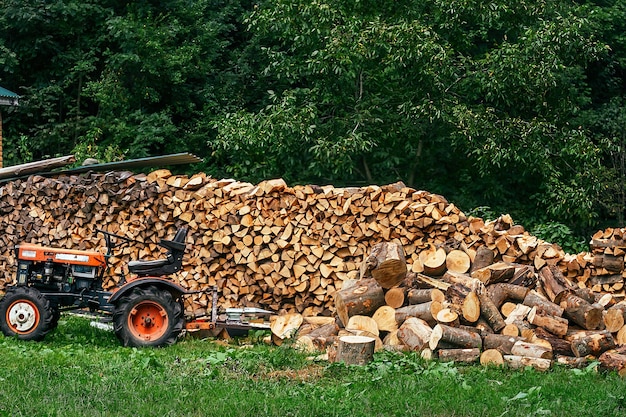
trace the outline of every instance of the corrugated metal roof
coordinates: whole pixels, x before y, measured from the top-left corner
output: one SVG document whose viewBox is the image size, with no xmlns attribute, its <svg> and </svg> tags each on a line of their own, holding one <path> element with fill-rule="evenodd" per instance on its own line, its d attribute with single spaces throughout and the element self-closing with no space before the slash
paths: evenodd
<svg viewBox="0 0 626 417">
<path fill-rule="evenodd" d="M 147 167 L 155 167 L 195 163 L 202 162 L 202 159 L 190 153 L 179 153 L 177 154 L 173 154 L 161 156 L 143 158 L 123 161 L 97 164 L 88 165 L 62 171 L 60 172 L 72 174 L 94 171 L 105 171 L 128 170 Z"/>
<path fill-rule="evenodd" d="M 16 106 L 19 104 L 19 100 L 20 96 L 15 93 L 8 90 L 2 87 L 0 87 L 0 105 L 5 105 Z"/>
<path fill-rule="evenodd" d="M 0 176 L 0 183 L 11 181 L 20 178 L 24 178 L 30 175 L 50 176 L 64 174 L 73 175 L 88 172 L 119 171 L 130 170 L 149 167 L 154 168 L 174 165 L 187 164 L 202 162 L 202 159 L 190 153 L 180 153 L 168 155 L 143 158 L 123 161 L 88 165 L 69 169 L 51 170 L 60 166 L 56 164 L 43 164 L 42 161 L 14 166 L 5 168 L 6 172 L 4 176 Z"/>
</svg>

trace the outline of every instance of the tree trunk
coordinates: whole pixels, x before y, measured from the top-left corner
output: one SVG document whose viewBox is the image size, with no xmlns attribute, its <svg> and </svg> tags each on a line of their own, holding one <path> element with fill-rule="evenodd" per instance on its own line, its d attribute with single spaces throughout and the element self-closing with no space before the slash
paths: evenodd
<svg viewBox="0 0 626 417">
<path fill-rule="evenodd" d="M 339 340 L 337 351 L 336 361 L 345 363 L 347 365 L 364 365 L 371 362 L 374 353 L 375 339 L 370 337 L 358 336 L 341 336 Z"/>
<path fill-rule="evenodd" d="M 372 248 L 371 253 L 362 264 L 361 269 L 361 278 L 368 276 L 368 272 L 377 281 L 382 288 L 387 289 L 391 288 L 399 284 L 405 279 L 407 272 L 406 260 L 402 245 L 398 242 L 382 242 L 377 244 Z"/>
<path fill-rule="evenodd" d="M 345 326 L 348 322 L 350 317 L 356 315 L 372 315 L 378 308 L 384 304 L 384 296 L 383 289 L 374 278 L 371 279 L 364 279 L 357 282 L 357 284 L 346 289 L 342 289 L 335 294 L 335 306 L 337 311 L 337 315 Z"/>
</svg>

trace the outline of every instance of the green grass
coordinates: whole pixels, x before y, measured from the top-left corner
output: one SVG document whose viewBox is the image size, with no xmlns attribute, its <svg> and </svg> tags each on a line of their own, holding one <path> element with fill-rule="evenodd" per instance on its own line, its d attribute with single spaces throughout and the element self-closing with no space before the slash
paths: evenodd
<svg viewBox="0 0 626 417">
<path fill-rule="evenodd" d="M 343 365 L 312 362 L 289 347 L 225 345 L 211 341 L 187 338 L 172 347 L 160 349 L 137 349 L 120 347 L 114 334 L 90 327 L 88 320 L 64 316 L 57 329 L 42 342 L 35 343 L 0 337 L 0 416 L 347 416 L 526 416 L 539 415 L 562 416 L 609 416 L 626 415 L 626 382 L 614 373 L 599 373 L 592 369 L 580 371 L 558 367 L 544 374 L 532 370 L 514 371 L 476 366 L 461 366 L 423 361 L 413 354 L 378 353 L 371 364 L 365 367 L 347 367 Z"/>
</svg>

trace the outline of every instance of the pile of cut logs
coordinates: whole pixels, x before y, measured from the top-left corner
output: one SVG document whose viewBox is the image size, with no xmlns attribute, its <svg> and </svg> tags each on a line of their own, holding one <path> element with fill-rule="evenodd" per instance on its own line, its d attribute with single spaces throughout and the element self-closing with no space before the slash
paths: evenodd
<svg viewBox="0 0 626 417">
<path fill-rule="evenodd" d="M 300 327 L 293 325 L 304 321 L 293 317 L 273 323 L 274 339 L 280 342 L 286 334 L 285 329 L 298 329 L 297 336 L 299 345 L 312 350 L 328 350 L 340 360 L 362 363 L 352 352 L 370 352 L 362 348 L 350 348 L 355 344 L 361 346 L 369 337 L 373 350 L 380 349 L 420 351 L 423 357 L 451 361 L 501 365 L 505 363 L 514 368 L 532 366 L 540 370 L 549 369 L 554 362 L 575 366 L 586 366 L 590 358 L 597 358 L 602 366 L 626 374 L 626 302 L 617 300 L 610 294 L 595 293 L 588 289 L 575 286 L 567 279 L 556 265 L 544 265 L 536 274 L 533 266 L 497 262 L 482 266 L 469 263 L 453 250 L 424 258 L 431 273 L 435 270 L 443 273 L 437 276 L 408 272 L 401 244 L 397 242 L 384 242 L 374 246 L 370 255 L 363 261 L 359 279 L 349 282 L 335 295 L 337 319 L 325 322 L 307 321 Z M 445 273 L 438 264 L 448 264 Z M 355 341 L 343 340 L 355 336 L 361 338 Z M 465 272 L 453 271 L 460 265 Z"/>
<path fill-rule="evenodd" d="M 467 216 L 442 196 L 410 188 L 401 183 L 355 188 L 310 185 L 289 187 L 281 178 L 253 184 L 228 179 L 216 180 L 201 173 L 191 176 L 173 175 L 167 170 L 157 170 L 146 175 L 127 172 L 93 173 L 50 177 L 34 176 L 6 183 L 0 189 L 0 225 L 4 232 L 0 238 L 0 287 L 14 278 L 13 246 L 21 242 L 80 249 L 104 248 L 104 239 L 95 229 L 104 229 L 137 240 L 136 244 L 123 247 L 113 259 L 110 277 L 104 285 L 108 288 L 114 286 L 122 273 L 127 273 L 126 262 L 132 259 L 154 259 L 164 255 L 159 240 L 172 237 L 179 226 L 189 227 L 188 250 L 182 271 L 176 277 L 184 287 L 195 290 L 217 286 L 220 291 L 219 306 L 224 307 L 259 307 L 278 312 L 298 312 L 304 316 L 331 315 L 335 312 L 334 294 L 347 282 L 359 277 L 361 265 L 376 244 L 395 240 L 401 244 L 409 273 L 435 276 L 448 272 L 461 274 L 480 265 L 491 265 L 481 272 L 487 285 L 515 265 L 514 283 L 521 284 L 534 280 L 534 272 L 545 266 L 557 266 L 565 276 L 578 287 L 611 291 L 616 298 L 624 295 L 623 282 L 617 279 L 619 267 L 623 271 L 622 230 L 605 231 L 594 237 L 594 252 L 574 255 L 565 254 L 558 246 L 532 236 L 506 214 L 491 222 Z M 210 295 L 197 295 L 187 306 L 187 311 L 198 315 L 206 313 L 210 305 Z"/>
</svg>

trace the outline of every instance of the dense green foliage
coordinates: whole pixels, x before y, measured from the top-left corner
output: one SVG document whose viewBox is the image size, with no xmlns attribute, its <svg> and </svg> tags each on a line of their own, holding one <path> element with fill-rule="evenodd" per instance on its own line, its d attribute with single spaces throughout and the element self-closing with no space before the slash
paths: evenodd
<svg viewBox="0 0 626 417">
<path fill-rule="evenodd" d="M 290 183 L 381 184 L 401 180 L 410 186 L 442 194 L 465 210 L 486 205 L 496 213 L 507 212 L 530 228 L 557 222 L 576 237 L 605 226 L 624 226 L 626 198 L 626 114 L 624 110 L 626 69 L 626 0 L 593 1 L 403 0 L 393 2 L 272 0 L 230 2 L 219 0 L 121 2 L 114 0 L 0 0 L 0 84 L 22 96 L 20 108 L 3 108 L 6 159 L 12 163 L 73 152 L 81 159 L 88 156 L 111 160 L 190 150 L 205 158 L 203 169 L 214 175 L 253 181 L 282 176 Z"/>
<path fill-rule="evenodd" d="M 11 416 L 265 416 L 520 416 L 539 415 L 562 416 L 615 416 L 624 414 L 626 381 L 614 373 L 598 373 L 593 364 L 587 369 L 577 370 L 558 367 L 543 374 L 529 369 L 517 371 L 422 361 L 416 353 L 376 353 L 373 362 L 364 367 L 310 361 L 301 353 L 288 346 L 244 345 L 225 345 L 206 340 L 186 339 L 171 347 L 160 349 L 121 348 L 113 334 L 90 327 L 88 320 L 64 316 L 56 329 L 42 342 L 26 342 L 0 337 L 0 385 L 0 416 Z"/>
</svg>

